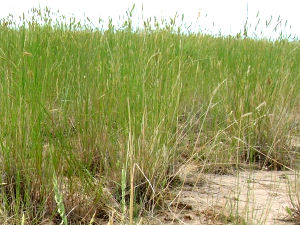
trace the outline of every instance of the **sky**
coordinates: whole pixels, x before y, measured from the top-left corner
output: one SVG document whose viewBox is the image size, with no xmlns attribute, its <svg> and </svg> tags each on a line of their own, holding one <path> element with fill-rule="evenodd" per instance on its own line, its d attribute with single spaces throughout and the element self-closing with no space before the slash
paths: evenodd
<svg viewBox="0 0 300 225">
<path fill-rule="evenodd" d="M 115 22 L 121 22 L 124 18 L 127 12 L 135 3 L 135 8 L 133 12 L 133 20 L 137 25 L 141 25 L 143 20 L 150 17 L 163 18 L 174 18 L 175 14 L 180 15 L 178 20 L 179 24 L 183 13 L 186 26 L 190 31 L 208 33 L 216 35 L 220 34 L 225 35 L 235 35 L 242 31 L 247 20 L 248 36 L 263 38 L 278 38 L 281 34 L 286 37 L 291 36 L 300 37 L 300 14 L 299 10 L 300 0 L 201 0 L 8 0 L 0 0 L 1 4 L 0 9 L 0 18 L 5 18 L 9 13 L 16 17 L 29 10 L 34 7 L 39 8 L 48 7 L 54 11 L 59 10 L 62 14 L 79 18 L 89 17 L 94 24 L 98 24 L 99 17 L 106 21 L 110 18 Z M 266 26 L 266 21 L 270 21 L 272 15 L 272 20 L 268 26 Z"/>
</svg>

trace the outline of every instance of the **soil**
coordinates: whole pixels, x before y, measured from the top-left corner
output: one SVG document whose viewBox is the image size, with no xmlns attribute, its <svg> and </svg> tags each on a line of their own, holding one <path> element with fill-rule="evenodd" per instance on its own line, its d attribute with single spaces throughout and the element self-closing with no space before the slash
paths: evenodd
<svg viewBox="0 0 300 225">
<path fill-rule="evenodd" d="M 205 174 L 198 177 L 199 172 L 197 167 L 192 165 L 182 166 L 180 177 L 187 182 L 172 193 L 173 198 L 170 198 L 166 203 L 166 209 L 153 218 L 151 224 L 187 224 L 191 225 L 200 224 L 260 224 L 270 225 L 273 224 L 280 225 L 295 224 L 288 220 L 289 216 L 287 208 L 292 208 L 290 198 L 295 196 L 289 189 L 289 182 L 294 182 L 296 177 L 294 172 L 286 171 L 240 171 L 230 175 Z"/>
</svg>

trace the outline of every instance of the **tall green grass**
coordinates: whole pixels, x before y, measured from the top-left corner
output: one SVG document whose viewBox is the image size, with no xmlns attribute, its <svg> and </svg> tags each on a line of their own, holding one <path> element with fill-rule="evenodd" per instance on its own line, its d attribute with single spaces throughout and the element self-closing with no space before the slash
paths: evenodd
<svg viewBox="0 0 300 225">
<path fill-rule="evenodd" d="M 120 29 L 110 23 L 107 30 L 97 30 L 81 22 L 61 20 L 52 21 L 49 11 L 34 10 L 35 15 L 27 21 L 25 17 L 17 24 L 13 19 L 0 21 L 0 118 L 1 196 L 1 223 L 16 224 L 25 219 L 28 224 L 37 224 L 46 219 L 61 221 L 61 207 L 64 207 L 70 223 L 80 220 L 88 223 L 93 218 L 108 218 L 111 213 L 125 215 L 117 217 L 124 222 L 127 213 L 133 217 L 158 205 L 163 197 L 162 191 L 171 179 L 176 164 L 189 159 L 197 160 L 200 164 L 211 165 L 216 170 L 243 163 L 258 163 L 261 167 L 278 168 L 293 167 L 293 158 L 289 156 L 288 138 L 291 132 L 291 113 L 299 95 L 300 55 L 299 42 L 254 40 L 231 37 L 215 37 L 199 34 L 187 34 L 172 29 L 172 23 L 151 28 L 148 22 L 143 29 L 132 29 L 130 19 Z M 60 205 L 56 205 L 58 192 Z"/>
</svg>

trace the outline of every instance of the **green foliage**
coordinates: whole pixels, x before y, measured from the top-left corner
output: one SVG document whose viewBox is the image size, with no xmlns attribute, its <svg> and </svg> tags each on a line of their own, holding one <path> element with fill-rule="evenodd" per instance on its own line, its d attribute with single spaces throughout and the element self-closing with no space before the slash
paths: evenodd
<svg viewBox="0 0 300 225">
<path fill-rule="evenodd" d="M 98 30 L 74 19 L 66 23 L 63 17 L 53 21 L 49 11 L 36 10 L 33 18 L 29 21 L 24 18 L 19 24 L 4 19 L 0 24 L 0 133 L 1 171 L 4 182 L 9 184 L 11 191 L 1 187 L 1 202 L 15 205 L 8 210 L 9 214 L 18 214 L 23 210 L 31 210 L 33 218 L 44 215 L 44 211 L 54 213 L 50 203 L 52 182 L 54 182 L 55 199 L 61 216 L 66 224 L 62 198 L 52 175 L 55 170 L 58 177 L 68 178 L 69 184 L 65 186 L 69 195 L 75 194 L 72 185 L 75 179 L 92 200 L 100 198 L 106 204 L 101 188 L 97 191 L 90 191 L 97 181 L 105 186 L 114 186 L 114 196 L 121 192 L 121 210 L 124 214 L 128 198 L 128 188 L 131 166 L 135 164 L 141 169 L 135 173 L 135 200 L 149 207 L 156 201 L 157 195 L 153 190 L 162 190 L 175 162 L 183 156 L 194 157 L 198 160 L 231 164 L 235 162 L 256 162 L 262 157 L 264 166 L 290 166 L 290 159 L 286 158 L 289 147 L 286 143 L 287 135 L 290 131 L 290 114 L 299 94 L 299 43 L 282 40 L 274 42 L 228 37 L 215 38 L 208 35 L 175 33 L 168 24 L 154 29 L 145 22 L 145 29 L 133 30 L 130 20 L 119 30 L 110 23 L 107 30 Z M 45 208 L 33 210 L 38 201 Z M 128 165 L 129 150 L 133 161 Z M 71 205 L 65 208 L 72 209 Z"/>
<path fill-rule="evenodd" d="M 59 214 L 62 219 L 61 225 L 62 224 L 68 225 L 67 224 L 67 217 L 65 212 L 65 208 L 64 206 L 62 193 L 60 192 L 58 183 L 56 175 L 53 175 L 53 180 L 54 196 L 55 200 L 57 205 L 58 211 Z"/>
</svg>

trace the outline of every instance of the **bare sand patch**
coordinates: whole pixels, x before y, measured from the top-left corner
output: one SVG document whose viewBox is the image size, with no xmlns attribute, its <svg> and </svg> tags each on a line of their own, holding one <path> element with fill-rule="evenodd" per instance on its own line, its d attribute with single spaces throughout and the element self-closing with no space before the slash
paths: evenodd
<svg viewBox="0 0 300 225">
<path fill-rule="evenodd" d="M 294 173 L 289 171 L 239 171 L 229 175 L 207 174 L 202 174 L 200 178 L 197 171 L 197 167 L 188 165 L 182 168 L 180 176 L 183 181 L 187 181 L 180 187 L 172 191 L 172 197 L 166 203 L 166 210 L 162 211 L 151 221 L 156 224 L 191 224 L 189 225 L 199 224 L 263 224 L 269 225 L 274 224 L 279 225 L 294 224 L 287 220 L 288 214 L 285 208 L 291 207 L 290 198 L 291 193 L 289 189 L 291 182 L 295 181 L 296 177 Z"/>
</svg>

